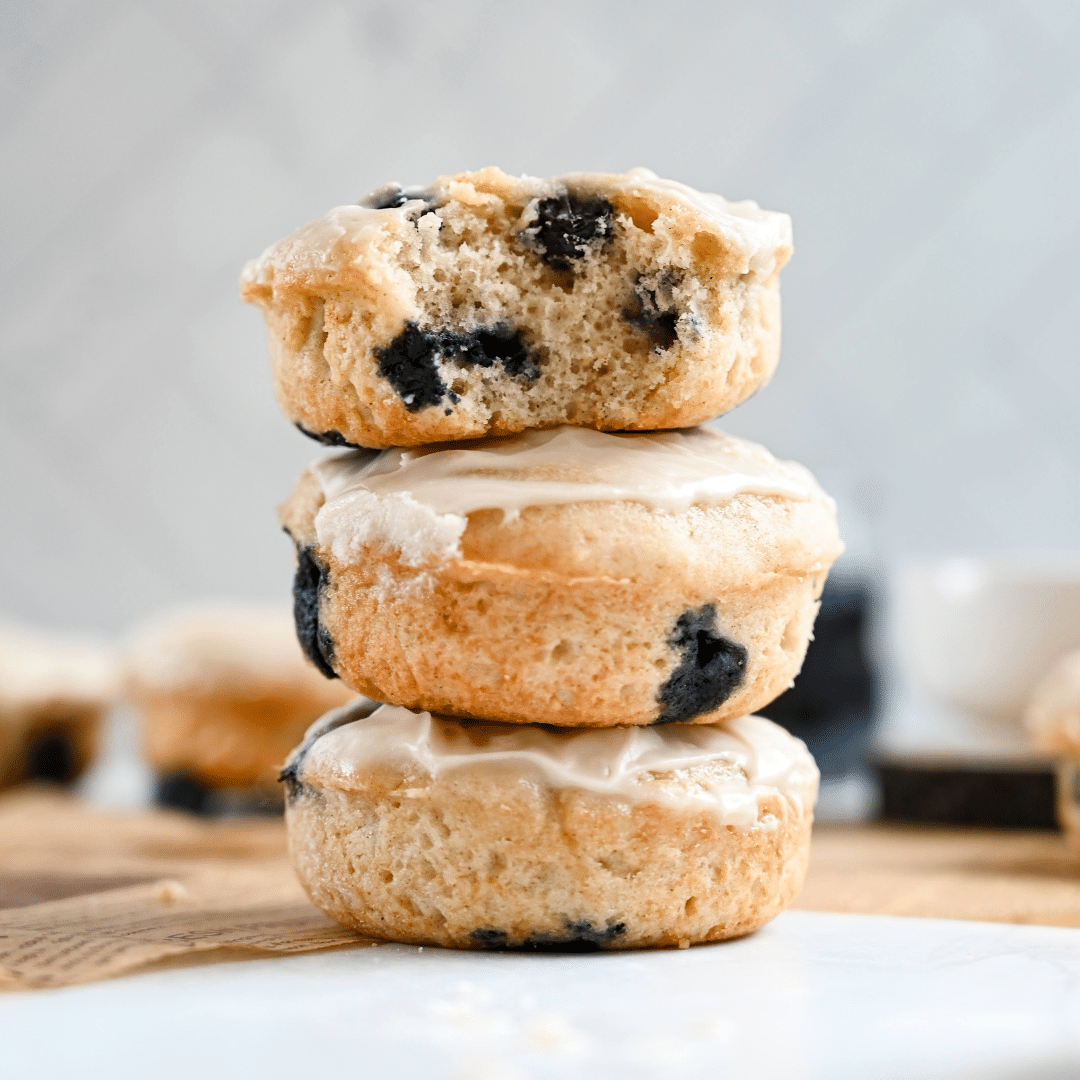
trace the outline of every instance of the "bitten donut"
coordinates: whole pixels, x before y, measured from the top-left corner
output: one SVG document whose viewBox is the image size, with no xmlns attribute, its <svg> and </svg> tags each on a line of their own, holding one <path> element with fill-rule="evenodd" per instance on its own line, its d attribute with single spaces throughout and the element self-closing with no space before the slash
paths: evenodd
<svg viewBox="0 0 1080 1080">
<path fill-rule="evenodd" d="M 779 913 L 796 896 L 806 870 L 818 771 L 805 745 L 768 720 L 750 715 L 717 727 L 675 724 L 659 728 L 558 729 L 455 721 L 384 705 L 365 718 L 368 706 L 344 707 L 314 729 L 286 766 L 288 844 L 298 876 L 315 904 L 334 919 L 367 934 L 398 941 L 468 948 L 501 947 L 603 949 L 677 945 L 719 940 L 749 933 Z"/>
<path fill-rule="evenodd" d="M 443 714 L 511 722 L 579 726 L 719 721 L 751 712 L 789 687 L 803 660 L 826 571 L 840 550 L 833 504 L 802 465 L 778 461 L 760 446 L 707 429 L 628 436 L 562 427 L 479 444 L 348 453 L 321 461 L 305 474 L 280 514 L 298 549 L 295 591 L 297 631 L 312 661 L 370 698 Z"/>
<path fill-rule="evenodd" d="M 145 754 L 158 776 L 157 800 L 162 804 L 207 813 L 281 808 L 281 797 L 276 782 L 283 761 L 316 717 L 354 696 L 339 684 L 328 682 L 307 660 L 299 648 L 288 610 L 206 603 L 173 609 L 134 631 L 125 658 L 125 693 L 141 717 Z"/>
<path fill-rule="evenodd" d="M 749 202 L 730 202 L 637 169 L 625 174 L 574 174 L 552 179 L 509 176 L 496 167 L 439 179 L 422 190 L 389 183 L 356 205 L 338 207 L 248 263 L 241 280 L 242 297 L 260 306 L 266 319 L 278 397 L 286 414 L 302 431 L 326 443 L 379 448 L 506 434 L 567 423 L 604 430 L 677 428 L 699 423 L 733 408 L 767 382 L 777 364 L 780 334 L 778 272 L 792 254 L 790 219 Z"/>
<path fill-rule="evenodd" d="M 16 627 L 0 627 L 0 789 L 30 779 L 67 783 L 79 777 L 96 753 L 102 719 L 117 697 L 119 669 L 113 648 L 47 636 Z"/>
</svg>

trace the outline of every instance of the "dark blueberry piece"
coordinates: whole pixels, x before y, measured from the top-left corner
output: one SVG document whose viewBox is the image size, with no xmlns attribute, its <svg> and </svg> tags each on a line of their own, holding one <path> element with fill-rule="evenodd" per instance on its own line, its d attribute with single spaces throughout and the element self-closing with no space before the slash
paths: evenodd
<svg viewBox="0 0 1080 1080">
<path fill-rule="evenodd" d="M 478 943 L 492 948 L 505 947 L 507 940 L 507 935 L 505 931 L 488 928 L 478 928 L 471 932 L 470 937 Z"/>
<path fill-rule="evenodd" d="M 204 784 L 181 774 L 168 774 L 158 778 L 154 794 L 155 804 L 161 807 L 176 809 L 199 815 L 208 813 L 211 792 Z"/>
<path fill-rule="evenodd" d="M 27 779 L 63 783 L 67 783 L 74 779 L 78 769 L 78 762 L 76 752 L 70 733 L 61 729 L 57 729 L 40 734 L 27 748 L 25 768 Z"/>
<path fill-rule="evenodd" d="M 378 210 L 399 208 L 409 201 L 416 200 L 423 201 L 429 208 L 434 205 L 430 190 L 416 187 L 406 188 L 394 181 L 383 185 L 359 201 L 359 205 L 366 208 Z"/>
<path fill-rule="evenodd" d="M 298 755 L 294 760 L 290 760 L 286 766 L 279 772 L 278 781 L 285 784 L 285 799 L 291 805 L 300 794 L 303 789 L 303 784 L 300 780 L 298 775 L 300 767 L 306 754 L 306 749 L 303 754 Z"/>
<path fill-rule="evenodd" d="M 564 934 L 548 934 L 532 936 L 525 941 L 523 948 L 534 951 L 582 953 L 598 951 L 602 946 L 625 934 L 625 923 L 608 921 L 607 926 L 602 928 L 596 927 L 588 920 L 580 920 L 575 922 L 566 921 Z"/>
<path fill-rule="evenodd" d="M 536 220 L 522 233 L 522 239 L 526 246 L 537 252 L 544 263 L 553 269 L 561 271 L 571 270 L 572 261 L 583 257 L 590 246 L 603 243 L 612 236 L 614 228 L 614 209 L 611 203 L 599 196 L 577 196 L 569 191 L 560 196 L 543 199 L 536 204 Z"/>
<path fill-rule="evenodd" d="M 349 441 L 337 431 L 332 430 L 320 433 L 314 432 L 298 422 L 294 425 L 302 434 L 326 446 L 341 446 L 359 449 L 366 449 L 358 444 Z"/>
<path fill-rule="evenodd" d="M 521 331 L 504 324 L 488 329 L 482 329 L 459 339 L 457 355 L 450 353 L 447 358 L 486 368 L 499 364 L 510 375 L 523 377 L 532 382 L 540 375 L 538 365 L 526 347 Z"/>
<path fill-rule="evenodd" d="M 499 364 L 508 374 L 534 380 L 539 376 L 539 366 L 525 345 L 522 332 L 506 325 L 499 325 L 462 334 L 445 331 L 426 331 L 409 322 L 402 332 L 386 346 L 375 350 L 380 374 L 389 381 L 410 412 L 441 404 L 446 396 L 455 404 L 459 399 L 446 385 L 438 370 L 437 361 L 456 361 L 467 365 L 489 368 Z"/>
<path fill-rule="evenodd" d="M 564 931 L 530 936 L 519 946 L 508 946 L 530 951 L 582 953 L 598 951 L 600 947 L 625 934 L 625 923 L 609 921 L 606 927 L 596 928 L 588 919 L 574 922 L 566 921 Z M 507 933 L 499 929 L 480 928 L 473 931 L 470 936 L 476 942 L 490 948 L 508 948 Z"/>
<path fill-rule="evenodd" d="M 375 350 L 380 374 L 389 381 L 410 412 L 415 412 L 426 407 L 440 404 L 448 390 L 437 369 L 436 360 L 441 353 L 441 335 L 420 330 L 414 323 L 409 323 L 402 332 L 384 347 Z"/>
<path fill-rule="evenodd" d="M 297 636 L 306 655 L 327 678 L 334 679 L 339 678 L 332 666 L 334 651 L 334 643 L 328 632 L 320 625 L 319 616 L 320 592 L 326 581 L 326 571 L 316 559 L 312 548 L 297 546 L 297 563 L 293 585 L 294 615 Z"/>
<path fill-rule="evenodd" d="M 715 709 L 732 694 L 744 679 L 748 655 L 746 647 L 716 634 L 716 610 L 714 604 L 706 604 L 701 609 L 687 611 L 679 616 L 669 642 L 671 648 L 682 653 L 681 663 L 659 690 L 658 700 L 662 707 L 657 723 L 686 721 Z"/>
<path fill-rule="evenodd" d="M 664 351 L 678 341 L 678 325 L 679 312 L 671 297 L 671 282 L 665 282 L 652 289 L 639 278 L 634 287 L 634 294 L 629 304 L 622 312 L 623 318 L 636 328 L 649 336 L 654 347 Z"/>
</svg>

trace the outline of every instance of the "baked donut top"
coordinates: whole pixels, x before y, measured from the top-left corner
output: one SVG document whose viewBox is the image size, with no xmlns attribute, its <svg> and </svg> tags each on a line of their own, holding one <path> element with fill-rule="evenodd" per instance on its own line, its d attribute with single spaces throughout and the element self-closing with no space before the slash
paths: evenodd
<svg viewBox="0 0 1080 1080">
<path fill-rule="evenodd" d="M 748 716 L 716 726 L 674 723 L 647 727 L 572 729 L 454 720 L 384 704 L 366 716 L 372 704 L 362 697 L 318 721 L 285 768 L 300 780 L 347 790 L 363 787 L 367 769 L 383 764 L 435 779 L 450 771 L 466 768 L 523 770 L 539 776 L 553 788 L 579 788 L 633 802 L 653 802 L 679 809 L 705 809 L 718 813 L 727 824 L 746 828 L 758 821 L 762 798 L 781 796 L 809 812 L 816 797 L 819 773 L 806 746 L 778 725 L 762 717 Z"/>
<path fill-rule="evenodd" d="M 314 521 L 317 538 L 340 562 L 352 562 L 367 543 L 380 542 L 400 550 L 403 563 L 416 566 L 432 557 L 455 558 L 470 512 L 496 508 L 511 520 L 527 507 L 588 502 L 637 502 L 659 511 L 683 512 L 695 505 L 720 505 L 743 493 L 797 500 L 827 499 L 808 470 L 796 463 L 779 461 L 761 446 L 708 428 L 650 433 L 616 434 L 566 426 L 504 438 L 380 451 L 355 451 L 321 460 L 312 468 L 326 498 Z"/>
<path fill-rule="evenodd" d="M 696 229 L 708 229 L 722 241 L 726 271 L 768 278 L 789 259 L 792 248 L 791 220 L 787 214 L 763 210 L 752 200 L 731 202 L 718 195 L 700 192 L 679 182 L 662 179 L 648 169 L 636 168 L 624 174 L 578 173 L 545 179 L 527 176 L 513 177 L 494 167 L 477 172 L 443 176 L 428 187 L 405 188 L 395 182 L 384 185 L 356 205 L 339 206 L 272 246 L 245 266 L 240 285 L 245 298 L 258 300 L 261 290 L 289 288 L 295 285 L 345 285 L 385 235 L 454 200 L 474 202 L 482 191 L 525 206 L 518 228 L 527 237 L 538 200 L 562 197 L 569 189 L 582 199 L 601 196 L 610 202 L 615 212 L 632 216 L 665 212 L 694 219 Z"/>
</svg>

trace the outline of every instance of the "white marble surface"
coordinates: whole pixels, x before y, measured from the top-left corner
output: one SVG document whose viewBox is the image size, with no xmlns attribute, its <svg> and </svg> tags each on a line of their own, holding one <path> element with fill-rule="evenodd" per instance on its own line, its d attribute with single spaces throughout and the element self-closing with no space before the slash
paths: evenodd
<svg viewBox="0 0 1080 1080">
<path fill-rule="evenodd" d="M 174 969 L 59 991 L 0 996 L 0 1035 L 6 1076 L 134 1078 L 285 1076 L 509 1080 L 570 1077 L 609 1078 L 681 1077 L 850 1080 L 1062 1080 L 1080 1075 L 1080 932 L 1066 929 L 790 912 L 749 939 L 686 951 L 572 956 L 464 953 L 388 945 L 331 953 Z"/>
</svg>

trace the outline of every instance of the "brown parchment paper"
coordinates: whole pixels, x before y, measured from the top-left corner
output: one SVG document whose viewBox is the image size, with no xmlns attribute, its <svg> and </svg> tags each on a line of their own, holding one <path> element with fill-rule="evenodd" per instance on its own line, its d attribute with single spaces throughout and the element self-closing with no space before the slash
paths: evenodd
<svg viewBox="0 0 1080 1080">
<path fill-rule="evenodd" d="M 331 922 L 311 905 L 293 876 L 286 854 L 282 820 L 202 821 L 172 812 L 111 813 L 91 810 L 70 799 L 42 794 L 16 794 L 0 798 L 0 989 L 60 986 L 104 978 L 171 957 L 192 957 L 214 950 L 235 958 L 238 949 L 249 954 L 292 953 L 369 942 Z"/>
<path fill-rule="evenodd" d="M 0 989 L 50 988 L 110 977 L 148 965 L 373 944 L 368 940 L 336 926 L 309 903 L 293 876 L 286 854 L 283 822 L 279 820 L 202 821 L 171 812 L 110 813 L 89 809 L 70 798 L 25 792 L 0 798 Z M 1056 834 L 882 827 L 817 828 L 807 884 L 793 907 L 817 911 L 934 917 L 1080 927 L 1080 861 Z"/>
</svg>

